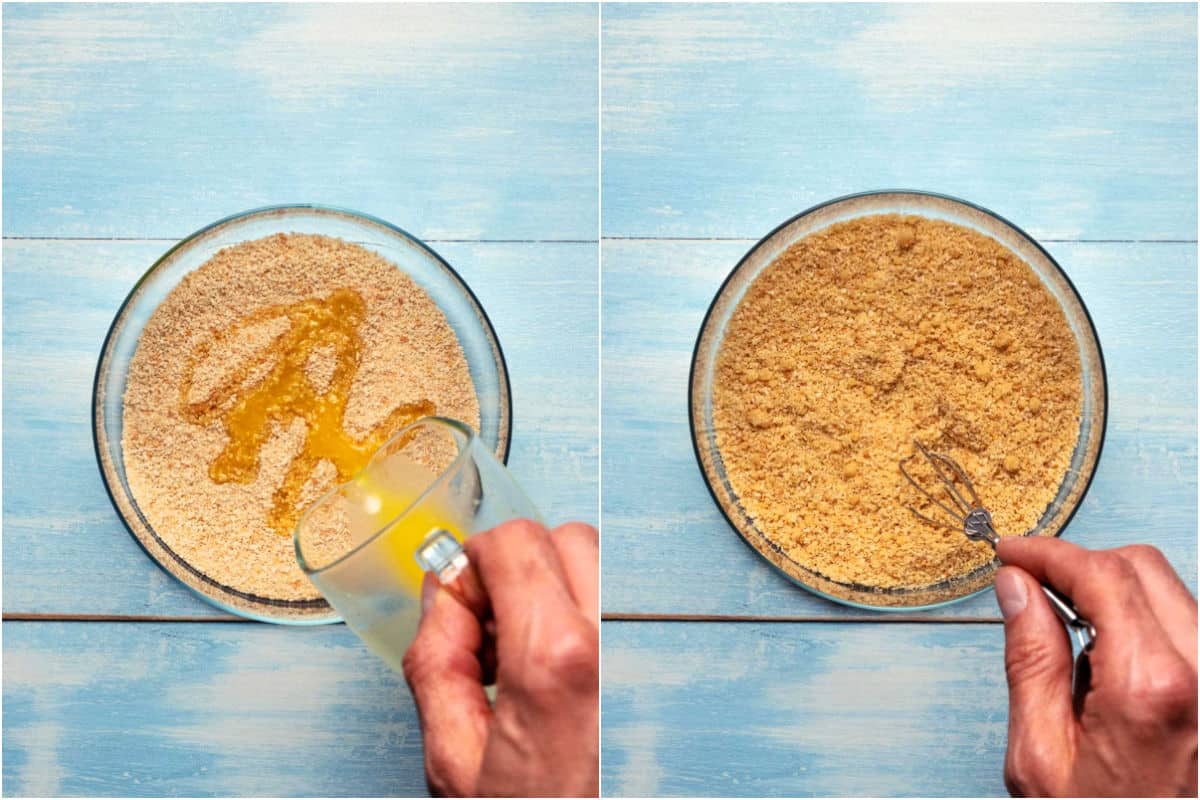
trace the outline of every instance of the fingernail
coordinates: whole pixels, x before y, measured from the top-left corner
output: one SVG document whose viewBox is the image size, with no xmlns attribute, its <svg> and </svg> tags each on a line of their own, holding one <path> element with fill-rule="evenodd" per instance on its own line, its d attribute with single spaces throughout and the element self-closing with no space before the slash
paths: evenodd
<svg viewBox="0 0 1200 800">
<path fill-rule="evenodd" d="M 421 594 L 421 601 L 422 615 L 427 614 L 433 606 L 435 601 L 438 585 L 436 579 L 433 579 L 432 574 L 427 573 L 422 583 Z"/>
<path fill-rule="evenodd" d="M 1001 569 L 997 574 L 995 581 L 995 590 L 998 604 L 1003 617 L 1010 620 L 1025 609 L 1027 601 L 1027 592 L 1025 582 L 1017 575 L 1008 569 Z"/>
</svg>

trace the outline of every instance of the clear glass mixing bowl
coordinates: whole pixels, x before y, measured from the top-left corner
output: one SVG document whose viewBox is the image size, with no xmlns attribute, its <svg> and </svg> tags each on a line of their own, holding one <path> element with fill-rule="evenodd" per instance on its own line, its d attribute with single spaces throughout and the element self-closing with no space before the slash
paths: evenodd
<svg viewBox="0 0 1200 800">
<path fill-rule="evenodd" d="M 1083 408 L 1078 436 L 1071 463 L 1055 497 L 1030 535 L 1059 535 L 1075 513 L 1092 480 L 1103 444 L 1107 413 L 1106 373 L 1100 345 L 1090 315 L 1071 281 L 1054 259 L 1026 233 L 992 212 L 962 200 L 926 192 L 897 190 L 864 193 L 839 198 L 812 208 L 783 223 L 754 246 L 734 268 L 717 293 L 704 319 L 693 354 L 689 385 L 690 424 L 697 459 L 711 493 L 730 524 L 753 549 L 795 583 L 821 596 L 848 605 L 872 609 L 909 611 L 956 602 L 988 588 L 998 563 L 994 561 L 972 572 L 932 585 L 914 588 L 882 588 L 835 581 L 794 561 L 762 532 L 744 510 L 726 474 L 714 433 L 712 393 L 716 360 L 732 314 L 755 278 L 790 246 L 806 236 L 835 223 L 862 216 L 893 213 L 918 215 L 962 225 L 991 237 L 1021 257 L 1030 266 L 1061 307 L 1077 343 L 1082 369 Z"/>
<path fill-rule="evenodd" d="M 340 238 L 366 247 L 397 265 L 433 298 L 460 340 L 479 400 L 481 425 L 480 438 L 504 463 L 507 459 L 511 427 L 510 388 L 506 364 L 495 331 L 473 292 L 449 264 L 419 239 L 380 219 L 351 211 L 315 205 L 293 205 L 255 209 L 220 220 L 185 238 L 161 257 L 138 281 L 119 310 L 104 342 L 96 372 L 93 396 L 93 430 L 96 453 L 106 488 L 117 512 L 138 543 L 164 569 L 208 601 L 229 612 L 257 620 L 295 624 L 315 624 L 340 621 L 338 614 L 323 600 L 289 601 L 255 596 L 230 587 L 205 574 L 174 552 L 155 532 L 142 513 L 126 479 L 122 446 L 123 402 L 129 366 L 142 331 L 155 309 L 183 277 L 209 260 L 219 249 L 279 233 L 308 233 Z"/>
</svg>

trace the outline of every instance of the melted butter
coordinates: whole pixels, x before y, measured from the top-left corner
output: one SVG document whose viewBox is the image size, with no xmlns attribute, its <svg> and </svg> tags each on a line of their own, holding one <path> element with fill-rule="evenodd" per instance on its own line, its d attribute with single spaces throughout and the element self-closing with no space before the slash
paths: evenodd
<svg viewBox="0 0 1200 800">
<path fill-rule="evenodd" d="M 274 496 L 267 517 L 269 526 L 281 535 L 290 535 L 302 510 L 297 506 L 303 489 L 320 463 L 326 460 L 334 466 L 340 483 L 357 473 L 383 443 L 400 428 L 435 411 L 435 405 L 427 399 L 398 406 L 365 437 L 355 438 L 344 429 L 344 416 L 363 347 L 359 329 L 366 314 L 362 296 L 350 289 L 339 289 L 324 299 L 311 299 L 287 306 L 274 306 L 249 316 L 192 353 L 181 387 L 180 410 L 188 421 L 205 426 L 219 420 L 229 440 L 209 468 L 209 476 L 215 483 L 252 483 L 258 478 L 262 449 L 274 432 L 288 427 L 297 418 L 305 420 L 306 434 L 301 452 L 294 458 Z M 233 337 L 249 326 L 285 316 L 289 324 L 258 359 L 248 359 L 202 401 L 189 403 L 195 366 L 207 356 L 214 343 Z M 311 382 L 305 369 L 314 350 L 330 348 L 334 355 L 335 366 L 327 388 L 322 393 Z M 250 387 L 244 385 L 252 370 L 273 359 L 273 366 L 261 381 Z"/>
</svg>

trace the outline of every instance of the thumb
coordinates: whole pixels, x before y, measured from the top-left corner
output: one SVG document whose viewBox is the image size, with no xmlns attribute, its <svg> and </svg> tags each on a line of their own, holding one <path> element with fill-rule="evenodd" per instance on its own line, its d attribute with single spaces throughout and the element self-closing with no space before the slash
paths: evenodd
<svg viewBox="0 0 1200 800">
<path fill-rule="evenodd" d="M 997 600 L 1004 618 L 1005 638 L 1005 665 L 1009 690 L 1009 730 L 1005 777 L 1011 793 L 1024 796 L 1054 794 L 1059 775 L 1069 768 L 1076 721 L 1073 714 L 1071 696 L 1072 654 L 1066 632 L 1035 579 L 1019 567 L 1003 566 L 997 572 L 995 583 Z"/>
</svg>

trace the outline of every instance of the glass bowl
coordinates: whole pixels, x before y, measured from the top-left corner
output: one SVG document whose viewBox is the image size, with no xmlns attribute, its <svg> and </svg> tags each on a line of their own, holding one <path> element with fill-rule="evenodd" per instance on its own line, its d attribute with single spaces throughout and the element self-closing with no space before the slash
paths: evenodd
<svg viewBox="0 0 1200 800">
<path fill-rule="evenodd" d="M 965 201 L 932 193 L 898 190 L 855 194 L 820 204 L 786 221 L 753 246 L 723 282 L 705 316 L 694 351 L 689 382 L 690 425 L 697 460 L 712 495 L 727 520 L 747 544 L 792 581 L 817 594 L 843 604 L 870 609 L 906 611 L 929 608 L 961 600 L 990 587 L 997 564 L 995 560 L 969 573 L 928 586 L 912 588 L 883 588 L 835 581 L 802 565 L 766 537 L 747 514 L 728 479 L 714 435 L 712 393 L 716 359 L 733 312 L 756 277 L 791 245 L 808 235 L 841 221 L 863 216 L 892 213 L 917 215 L 962 225 L 989 236 L 1021 257 L 1060 305 L 1076 341 L 1081 362 L 1083 403 L 1080 427 L 1070 466 L 1056 495 L 1034 529 L 1025 535 L 1059 535 L 1072 517 L 1090 485 L 1102 449 L 1107 415 L 1107 385 L 1103 357 L 1093 322 L 1073 284 L 1055 260 L 1027 234 L 998 215 Z"/>
<path fill-rule="evenodd" d="M 129 366 L 143 329 L 158 305 L 187 274 L 204 264 L 221 248 L 279 233 L 308 233 L 340 238 L 364 246 L 397 265 L 428 293 L 442 311 L 462 346 L 479 401 L 482 441 L 506 463 L 510 444 L 511 422 L 510 387 L 506 364 L 495 331 L 473 292 L 449 264 L 419 239 L 380 219 L 346 210 L 314 205 L 291 205 L 256 209 L 222 219 L 190 235 L 165 253 L 138 281 L 118 311 L 105 340 L 97 366 L 93 396 L 93 436 L 98 462 L 110 499 L 128 530 L 152 559 L 195 592 L 223 610 L 256 620 L 295 624 L 319 624 L 341 620 L 324 599 L 289 601 L 251 595 L 223 584 L 200 571 L 177 554 L 156 533 L 141 512 L 127 482 L 122 448 L 123 402 Z"/>
</svg>

